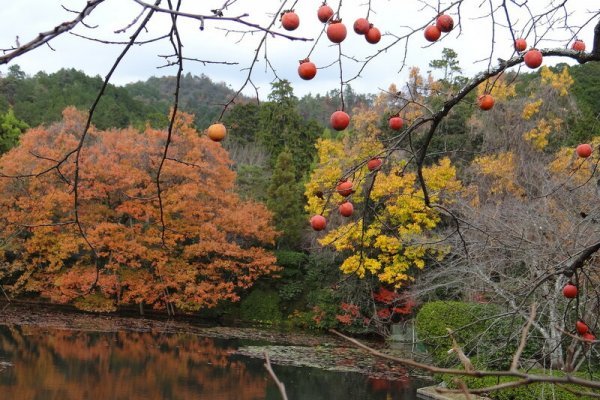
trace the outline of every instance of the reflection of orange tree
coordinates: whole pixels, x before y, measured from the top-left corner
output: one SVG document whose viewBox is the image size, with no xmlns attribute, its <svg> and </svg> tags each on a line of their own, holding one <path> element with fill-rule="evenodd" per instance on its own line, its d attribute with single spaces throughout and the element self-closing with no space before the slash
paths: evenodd
<svg viewBox="0 0 600 400">
<path fill-rule="evenodd" d="M 240 199 L 233 191 L 235 174 L 230 168 L 231 163 L 225 150 L 193 129 L 191 116 L 182 114 L 177 118 L 171 144 L 161 174 L 161 198 L 157 198 L 156 175 L 164 149 L 165 132 L 148 128 L 142 133 L 132 129 L 101 131 L 92 130 L 79 161 L 78 174 L 72 161 L 55 168 L 51 165 L 77 143 L 86 117 L 72 109 L 65 109 L 63 123 L 32 129 L 22 136 L 21 145 L 5 155 L 0 162 L 0 175 L 14 176 L 37 175 L 46 170 L 51 172 L 36 177 L 0 180 L 0 207 L 4 238 L 11 238 L 9 251 L 16 255 L 7 272 L 13 275 L 13 291 L 25 290 L 38 293 L 56 302 L 73 302 L 82 309 L 108 311 L 123 303 L 144 303 L 159 307 L 172 304 L 182 309 L 195 310 L 216 305 L 219 300 L 238 300 L 240 290 L 250 287 L 257 278 L 275 270 L 275 257 L 263 247 L 272 244 L 276 235 L 271 223 L 271 216 L 265 206 Z M 73 182 L 78 179 L 78 214 L 74 214 L 72 198 Z M 78 219 L 86 233 L 85 239 L 74 223 Z"/>
<path fill-rule="evenodd" d="M 46 335 L 40 328 L 14 327 L 0 330 L 0 350 L 10 359 L 17 359 L 21 361 L 4 373 L 10 379 L 0 380 L 0 390 L 5 398 L 20 400 L 36 398 L 41 393 L 50 393 L 63 400 L 78 400 L 88 398 L 109 399 L 153 399 L 230 398 L 248 400 L 264 398 L 267 382 L 262 374 L 254 374 L 248 370 L 243 362 L 228 359 L 228 352 L 234 348 L 218 347 L 213 339 L 196 337 L 191 335 L 174 335 L 126 332 L 104 333 L 100 334 L 74 331 L 53 331 L 53 335 Z"/>
</svg>

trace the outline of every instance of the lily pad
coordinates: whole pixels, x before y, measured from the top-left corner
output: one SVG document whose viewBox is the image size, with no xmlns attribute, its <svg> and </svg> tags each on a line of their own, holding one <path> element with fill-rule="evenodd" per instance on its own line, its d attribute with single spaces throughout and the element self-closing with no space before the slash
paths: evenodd
<svg viewBox="0 0 600 400">
<path fill-rule="evenodd" d="M 286 346 L 271 345 L 267 346 L 243 346 L 232 354 L 264 359 L 267 352 L 273 364 L 297 366 L 302 367 L 312 367 L 332 371 L 361 373 L 373 378 L 396 379 L 406 379 L 409 375 L 409 370 L 401 366 L 374 356 L 357 348 L 322 346 L 307 347 L 303 346 Z"/>
</svg>

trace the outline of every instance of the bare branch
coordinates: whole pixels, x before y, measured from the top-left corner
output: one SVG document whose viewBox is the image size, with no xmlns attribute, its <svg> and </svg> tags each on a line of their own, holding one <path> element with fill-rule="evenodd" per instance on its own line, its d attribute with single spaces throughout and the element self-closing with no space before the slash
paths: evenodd
<svg viewBox="0 0 600 400">
<path fill-rule="evenodd" d="M 525 348 L 527 341 L 530 327 L 535 319 L 537 306 L 534 302 L 531 307 L 529 319 L 528 319 L 526 324 L 522 330 L 521 338 L 519 346 L 513 356 L 513 359 L 510 368 L 511 371 L 517 371 L 519 361 L 522 353 Z"/>
<path fill-rule="evenodd" d="M 76 18 L 71 21 L 61 23 L 52 30 L 40 33 L 37 37 L 26 43 L 20 46 L 0 57 L 0 64 L 5 64 L 14 59 L 44 44 L 46 44 L 53 39 L 62 34 L 69 31 L 82 22 L 84 18 L 91 14 L 94 9 L 106 0 L 88 0 L 86 5 Z"/>
<path fill-rule="evenodd" d="M 284 383 L 280 381 L 274 372 L 272 368 L 268 353 L 266 351 L 264 354 L 265 357 L 265 361 L 264 366 L 267 370 L 269 374 L 274 381 L 277 386 L 283 400 L 288 400 Z"/>
</svg>

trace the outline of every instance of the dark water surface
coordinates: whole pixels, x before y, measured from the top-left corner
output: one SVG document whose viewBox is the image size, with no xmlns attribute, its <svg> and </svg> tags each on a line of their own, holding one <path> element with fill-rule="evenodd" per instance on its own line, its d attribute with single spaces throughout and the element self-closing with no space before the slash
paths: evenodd
<svg viewBox="0 0 600 400">
<path fill-rule="evenodd" d="M 83 400 L 87 399 L 134 400 L 176 400 L 183 399 L 230 400 L 279 400 L 280 396 L 275 386 L 266 373 L 261 360 L 229 354 L 248 342 L 200 337 L 193 335 L 179 334 L 125 332 L 93 332 L 55 329 L 14 325 L 0 325 L 0 399 L 21 400 Z M 417 382 L 371 379 L 361 374 L 324 371 L 314 368 L 282 366 L 273 365 L 275 372 L 286 385 L 289 400 L 385 400 L 414 400 Z"/>
</svg>

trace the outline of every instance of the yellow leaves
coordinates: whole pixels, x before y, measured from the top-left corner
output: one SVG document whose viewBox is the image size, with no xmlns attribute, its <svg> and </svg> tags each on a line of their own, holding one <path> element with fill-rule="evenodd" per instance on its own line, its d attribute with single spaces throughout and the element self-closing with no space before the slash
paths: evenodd
<svg viewBox="0 0 600 400">
<path fill-rule="evenodd" d="M 535 125 L 528 124 L 526 130 L 523 134 L 523 138 L 530 143 L 534 149 L 542 151 L 546 148 L 549 142 L 549 136 L 554 133 L 560 133 L 561 126 L 563 121 L 560 117 L 564 117 L 565 108 L 558 108 L 556 104 L 560 104 L 557 94 L 561 97 L 568 96 L 570 87 L 573 85 L 573 80 L 567 68 L 563 68 L 561 72 L 557 73 L 552 72 L 546 65 L 540 69 L 541 78 L 539 88 L 532 94 L 532 98 L 539 97 L 524 105 L 522 112 L 522 118 L 527 121 L 532 121 Z M 541 106 L 546 104 L 544 113 L 540 114 Z"/>
<path fill-rule="evenodd" d="M 539 99 L 535 101 L 527 104 L 523 107 L 522 116 L 522 118 L 526 120 L 530 120 L 534 115 L 538 113 L 540 108 L 543 103 L 543 99 Z"/>
<path fill-rule="evenodd" d="M 412 268 L 422 269 L 426 266 L 425 259 L 428 255 L 436 256 L 442 252 L 434 250 L 422 245 L 407 246 L 403 251 L 399 252 L 400 244 L 396 238 L 383 236 L 376 241 L 381 245 L 380 249 L 387 248 L 392 251 L 382 252 L 375 257 L 366 255 L 363 253 L 356 253 L 346 258 L 340 268 L 343 273 L 348 274 L 354 274 L 360 278 L 363 278 L 369 274 L 377 276 L 380 282 L 389 284 L 399 287 L 413 279 L 408 272 Z M 389 241 L 392 243 L 391 247 L 384 243 Z"/>
<path fill-rule="evenodd" d="M 74 231 L 71 235 L 67 232 L 63 232 L 61 228 L 46 227 L 42 227 L 34 230 L 32 235 L 25 245 L 25 250 L 31 254 L 31 258 L 30 262 L 37 268 L 44 269 L 51 272 L 60 270 L 64 265 L 65 261 L 73 254 L 77 253 L 82 240 Z"/>
<path fill-rule="evenodd" d="M 511 151 L 490 155 L 482 156 L 477 158 L 473 161 L 473 165 L 477 168 L 479 172 L 489 178 L 491 182 L 489 190 L 490 194 L 494 195 L 508 192 L 514 195 L 520 195 L 524 193 L 523 188 L 517 183 L 516 176 L 516 171 L 515 156 Z"/>
<path fill-rule="evenodd" d="M 381 116 L 375 109 L 366 109 L 356 113 L 352 117 L 353 130 L 354 132 L 352 136 L 346 139 L 360 144 L 365 142 L 357 139 L 364 138 L 377 138 L 381 133 L 379 126 L 378 127 Z"/>
<path fill-rule="evenodd" d="M 462 186 L 460 182 L 456 177 L 456 168 L 452 166 L 449 158 L 445 157 L 436 164 L 423 169 L 423 173 L 428 189 L 431 191 L 432 201 L 437 202 L 439 197 L 440 191 L 455 193 L 459 191 Z"/>
<path fill-rule="evenodd" d="M 548 136 L 554 131 L 558 130 L 562 124 L 562 120 L 558 118 L 554 118 L 550 121 L 547 121 L 544 117 L 538 121 L 538 125 L 530 130 L 523 134 L 524 139 L 532 143 L 533 147 L 539 150 L 544 150 L 548 144 Z"/>
<path fill-rule="evenodd" d="M 491 94 L 496 102 L 506 100 L 516 95 L 516 91 L 515 86 L 511 82 L 507 82 L 503 74 L 502 76 L 495 78 L 491 78 L 481 83 L 478 87 L 477 91 L 479 95 L 487 94 Z"/>
<path fill-rule="evenodd" d="M 367 257 L 364 257 L 359 254 L 355 254 L 347 258 L 346 258 L 340 267 L 340 270 L 346 274 L 356 274 L 360 278 L 364 278 L 368 270 L 371 274 L 375 274 L 381 269 L 381 265 L 379 261 L 375 259 Z"/>
<path fill-rule="evenodd" d="M 596 161 L 591 160 L 594 156 L 594 152 L 590 158 L 584 159 L 577 156 L 575 149 L 575 147 L 562 147 L 556 154 L 549 166 L 550 172 L 557 175 L 562 175 L 561 179 L 572 179 L 578 184 L 583 184 L 590 181 L 590 179 L 597 166 Z M 597 149 L 600 145 L 600 136 L 595 136 L 589 143 L 593 149 Z"/>
<path fill-rule="evenodd" d="M 411 278 L 408 272 L 411 268 L 424 268 L 426 257 L 442 255 L 445 250 L 437 246 L 424 243 L 432 240 L 432 232 L 441 220 L 437 210 L 425 206 L 422 193 L 418 186 L 416 174 L 408 169 L 405 161 L 401 160 L 377 173 L 374 183 L 362 168 L 355 176 L 367 176 L 364 181 L 353 179 L 357 192 L 352 197 L 355 206 L 364 203 L 364 189 L 372 186 L 369 199 L 369 207 L 377 207 L 379 214 L 364 227 L 362 220 L 352 223 L 344 223 L 336 227 L 331 216 L 329 232 L 318 241 L 323 245 L 330 246 L 347 255 L 340 268 L 345 274 L 355 274 L 362 278 L 369 274 L 377 276 L 380 281 L 400 287 Z M 309 200 L 307 210 L 313 213 L 321 213 L 327 200 L 334 206 L 342 199 L 330 190 L 337 182 L 342 168 L 364 160 L 363 148 L 381 147 L 380 143 L 366 136 L 354 138 L 353 146 L 347 146 L 347 138 L 343 141 L 322 140 L 318 142 L 319 163 L 306 187 L 306 193 Z M 456 170 L 446 157 L 438 163 L 424 168 L 423 172 L 432 202 L 445 202 L 448 194 L 461 191 L 461 184 L 456 178 Z M 368 114 L 364 114 L 364 121 L 377 121 Z M 314 195 L 319 189 L 325 193 L 322 199 Z M 370 131 L 367 125 L 364 131 Z"/>
<path fill-rule="evenodd" d="M 378 248 L 384 253 L 388 253 L 392 254 L 397 253 L 401 250 L 401 243 L 398 237 L 394 237 L 385 235 L 378 235 L 375 241 L 374 247 Z"/>
<path fill-rule="evenodd" d="M 358 203 L 357 199 L 361 198 L 362 188 L 360 182 L 368 172 L 366 162 L 369 158 L 381 152 L 384 148 L 377 139 L 380 133 L 378 126 L 380 116 L 370 110 L 363 110 L 353 115 L 352 125 L 353 133 L 341 139 L 319 139 L 316 144 L 318 163 L 314 169 L 308 182 L 305 186 L 305 195 L 307 199 L 306 211 L 311 214 L 323 214 L 327 216 L 329 212 L 325 207 L 326 202 L 336 204 L 345 199 L 334 190 L 341 178 L 348 178 L 354 183 L 354 204 Z M 361 163 L 365 164 L 360 170 L 356 170 L 352 176 L 344 176 L 344 172 Z"/>
<path fill-rule="evenodd" d="M 540 70 L 542 84 L 549 84 L 556 90 L 557 90 L 560 96 L 567 96 L 569 92 L 570 87 L 573 85 L 574 81 L 566 67 L 564 67 L 560 73 L 555 73 L 550 70 L 547 66 L 543 66 Z"/>
<path fill-rule="evenodd" d="M 388 173 L 381 171 L 378 174 L 376 183 L 371 192 L 371 198 L 374 201 L 378 201 L 387 196 L 395 190 L 409 191 L 413 190 L 413 186 L 417 176 L 413 173 L 405 172 L 405 161 L 400 161 L 394 165 Z"/>
</svg>

